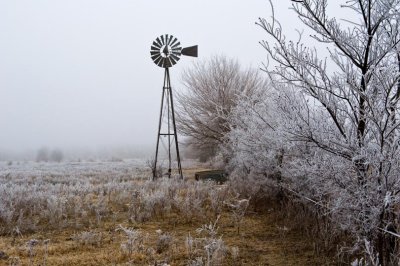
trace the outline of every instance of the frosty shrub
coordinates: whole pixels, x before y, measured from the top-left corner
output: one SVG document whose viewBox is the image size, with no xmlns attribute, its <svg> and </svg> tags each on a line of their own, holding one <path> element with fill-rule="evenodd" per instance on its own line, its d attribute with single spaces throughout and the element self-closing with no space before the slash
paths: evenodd
<svg viewBox="0 0 400 266">
<path fill-rule="evenodd" d="M 186 240 L 185 244 L 189 258 L 188 265 L 220 265 L 224 260 L 226 256 L 228 250 L 222 238 L 218 236 L 218 228 L 217 224 L 219 219 L 219 216 L 215 221 L 208 224 L 203 225 L 199 228 L 196 231 L 199 236 L 198 238 L 194 238 L 189 234 Z"/>
<path fill-rule="evenodd" d="M 138 230 L 122 227 L 120 224 L 116 231 L 122 231 L 127 239 L 121 245 L 121 249 L 125 252 L 130 255 L 134 252 L 139 252 L 144 250 L 144 246 L 143 244 L 144 240 L 144 236 L 142 232 Z"/>
<path fill-rule="evenodd" d="M 249 205 L 249 199 L 233 199 L 226 203 L 226 204 L 229 208 L 231 212 L 233 220 L 237 229 L 237 234 L 241 233 L 240 232 L 240 226 L 245 215 L 248 207 Z"/>
<path fill-rule="evenodd" d="M 39 243 L 39 240 L 35 239 L 33 239 L 29 240 L 26 244 L 28 249 L 29 255 L 29 265 L 33 265 L 33 259 L 36 254 L 35 251 L 35 245 L 36 247 Z"/>
<path fill-rule="evenodd" d="M 212 218 L 215 218 L 217 217 L 222 213 L 223 209 L 225 200 L 228 198 L 228 190 L 229 190 L 228 186 L 221 186 L 210 190 L 209 193 L 210 206 L 209 206 L 215 217 Z"/>
</svg>

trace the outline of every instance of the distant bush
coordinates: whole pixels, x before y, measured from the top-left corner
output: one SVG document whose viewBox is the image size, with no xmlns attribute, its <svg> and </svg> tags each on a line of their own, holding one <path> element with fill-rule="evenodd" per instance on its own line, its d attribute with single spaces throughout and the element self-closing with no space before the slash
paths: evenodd
<svg viewBox="0 0 400 266">
<path fill-rule="evenodd" d="M 44 147 L 41 147 L 37 152 L 36 158 L 36 162 L 50 162 L 48 161 L 56 162 L 60 162 L 63 160 L 64 156 L 63 152 L 59 149 L 54 149 L 50 152 L 48 148 Z"/>
<path fill-rule="evenodd" d="M 60 162 L 62 161 L 64 157 L 63 152 L 59 149 L 55 149 L 51 152 L 50 156 L 50 160 L 56 162 Z"/>
<path fill-rule="evenodd" d="M 38 162 L 48 162 L 49 160 L 49 150 L 45 147 L 43 147 L 39 149 L 37 153 L 36 160 Z"/>
</svg>

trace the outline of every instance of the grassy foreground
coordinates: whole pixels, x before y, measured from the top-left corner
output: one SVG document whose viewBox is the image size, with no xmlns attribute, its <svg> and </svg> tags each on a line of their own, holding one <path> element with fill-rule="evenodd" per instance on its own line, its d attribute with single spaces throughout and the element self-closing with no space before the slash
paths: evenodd
<svg viewBox="0 0 400 266">
<path fill-rule="evenodd" d="M 187 265 L 189 255 L 185 243 L 187 235 L 197 236 L 196 228 L 201 225 L 197 223 L 182 223 L 178 216 L 172 216 L 162 219 L 141 224 L 130 224 L 118 219 L 117 223 L 105 222 L 100 227 L 85 228 L 85 232 L 91 232 L 96 235 L 83 240 L 73 237 L 81 232 L 69 229 L 38 232 L 33 234 L 26 234 L 16 237 L 0 237 L 0 250 L 4 251 L 9 256 L 8 260 L 0 260 L 0 265 L 9 265 L 13 263 L 17 265 L 45 265 L 160 265 L 164 262 L 171 265 Z M 265 214 L 249 214 L 244 218 L 239 235 L 232 221 L 229 214 L 225 213 L 220 218 L 218 231 L 228 248 L 222 265 L 320 265 L 325 264 L 323 259 L 314 257 L 312 245 L 297 232 L 280 225 L 273 213 Z M 136 228 L 145 234 L 142 248 L 131 253 L 125 251 L 120 247 L 127 239 L 124 233 L 116 230 L 120 222 L 124 226 Z M 160 249 L 157 253 L 157 244 L 160 234 L 158 230 L 169 233 L 172 237 L 172 243 L 164 250 Z M 35 238 L 39 243 L 32 248 L 30 253 L 28 241 Z M 238 251 L 236 257 L 232 254 L 236 247 Z M 48 239 L 47 250 L 44 241 Z"/>
<path fill-rule="evenodd" d="M 266 210 L 262 212 L 254 212 L 251 207 L 247 208 L 244 217 L 238 221 L 231 208 L 225 203 L 239 200 L 232 193 L 227 185 L 220 186 L 206 182 L 197 182 L 190 178 L 185 182 L 165 180 L 151 182 L 135 177 L 125 176 L 128 171 L 120 171 L 125 174 L 119 178 L 125 182 L 122 186 L 110 181 L 101 171 L 95 174 L 76 174 L 76 178 L 83 178 L 89 176 L 87 195 L 75 195 L 76 184 L 70 184 L 65 177 L 60 175 L 49 178 L 48 174 L 35 178 L 33 182 L 44 185 L 49 179 L 56 188 L 58 183 L 64 184 L 61 188 L 52 192 L 55 197 L 64 197 L 63 205 L 48 205 L 44 196 L 32 197 L 34 204 L 22 210 L 24 214 L 15 214 L 10 221 L 15 224 L 4 224 L 0 241 L 0 265 L 328 265 L 329 260 L 315 255 L 312 242 L 296 229 L 286 225 L 278 207 L 266 202 Z M 195 169 L 186 171 L 186 176 L 192 176 Z M 13 178 L 5 174 L 7 182 L 12 182 Z M 20 182 L 9 186 L 26 186 Z M 101 175 L 105 181 L 101 181 L 95 175 Z M 13 199 L 22 201 L 21 196 Z M 47 189 L 47 184 L 42 188 Z"/>
</svg>

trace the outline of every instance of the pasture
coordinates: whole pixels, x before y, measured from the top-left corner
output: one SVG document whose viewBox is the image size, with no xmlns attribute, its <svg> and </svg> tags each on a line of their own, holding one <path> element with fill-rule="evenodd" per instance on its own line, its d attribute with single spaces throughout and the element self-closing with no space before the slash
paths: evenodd
<svg viewBox="0 0 400 266">
<path fill-rule="evenodd" d="M 211 182 L 195 181 L 193 177 L 195 171 L 204 167 L 185 162 L 184 167 L 185 180 L 169 179 L 150 180 L 151 173 L 142 160 L 126 160 L 114 162 L 67 162 L 63 163 L 7 162 L 0 162 L 0 259 L 0 265 L 312 265 L 328 263 L 328 260 L 316 255 L 311 243 L 301 232 L 286 225 L 278 206 L 272 203 L 263 211 L 257 211 L 227 183 L 221 186 Z"/>
</svg>

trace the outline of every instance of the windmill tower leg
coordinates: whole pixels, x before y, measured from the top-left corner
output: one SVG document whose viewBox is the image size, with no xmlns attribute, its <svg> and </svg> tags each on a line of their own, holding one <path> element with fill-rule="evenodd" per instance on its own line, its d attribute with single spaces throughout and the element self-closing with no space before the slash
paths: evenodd
<svg viewBox="0 0 400 266">
<path fill-rule="evenodd" d="M 167 148 L 168 156 L 168 177 L 171 177 L 172 170 L 171 145 L 175 144 L 177 160 L 178 168 L 178 172 L 181 179 L 183 179 L 180 157 L 177 134 L 175 118 L 173 101 L 173 97 L 170 80 L 169 69 L 165 67 L 164 83 L 161 103 L 159 123 L 157 139 L 156 151 L 153 169 L 153 180 L 157 178 L 157 167 L 159 148 L 160 142 L 160 138 L 167 136 L 168 142 Z M 165 115 L 165 111 L 167 116 L 167 132 L 165 133 L 162 132 L 163 116 Z M 174 140 L 174 144 L 171 140 L 171 136 Z M 163 109 L 165 105 L 167 110 Z M 171 127 L 172 125 L 173 133 Z"/>
<path fill-rule="evenodd" d="M 172 114 L 172 119 L 174 134 L 175 143 L 177 160 L 178 166 L 178 171 L 181 179 L 183 179 L 180 156 L 179 149 L 177 132 L 175 119 L 175 115 L 173 101 L 173 97 L 172 90 L 169 83 L 170 90 L 169 88 L 170 98 L 170 99 Z M 168 69 L 166 69 L 166 70 L 168 77 L 168 82 L 170 82 Z"/>
</svg>

